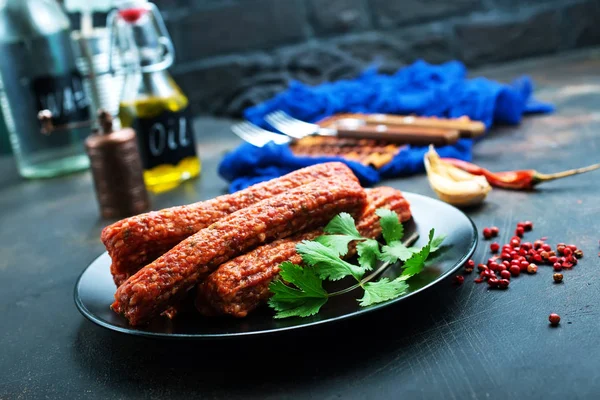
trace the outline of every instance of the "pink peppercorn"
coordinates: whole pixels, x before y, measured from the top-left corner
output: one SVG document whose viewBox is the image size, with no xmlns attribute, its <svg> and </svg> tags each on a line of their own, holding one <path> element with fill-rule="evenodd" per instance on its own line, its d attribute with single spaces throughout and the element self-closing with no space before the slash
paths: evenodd
<svg viewBox="0 0 600 400">
<path fill-rule="evenodd" d="M 529 264 L 528 268 L 527 266 L 527 271 L 529 274 L 533 274 L 537 273 L 538 267 L 534 264 Z"/>
<path fill-rule="evenodd" d="M 553 270 L 556 271 L 561 271 L 562 269 L 562 264 L 557 262 L 553 264 Z"/>
<path fill-rule="evenodd" d="M 547 244 L 544 244 L 540 247 L 542 247 L 542 250 L 549 252 L 552 250 L 551 246 Z"/>
<path fill-rule="evenodd" d="M 487 227 L 483 229 L 483 235 L 485 239 L 490 239 L 492 237 L 492 233 L 490 228 Z"/>
<path fill-rule="evenodd" d="M 519 276 L 521 271 L 519 267 L 520 266 L 512 265 L 509 269 L 510 273 L 514 276 Z"/>
<path fill-rule="evenodd" d="M 500 279 L 498 282 L 498 287 L 501 289 L 507 289 L 510 284 L 510 281 L 507 279 Z"/>
</svg>

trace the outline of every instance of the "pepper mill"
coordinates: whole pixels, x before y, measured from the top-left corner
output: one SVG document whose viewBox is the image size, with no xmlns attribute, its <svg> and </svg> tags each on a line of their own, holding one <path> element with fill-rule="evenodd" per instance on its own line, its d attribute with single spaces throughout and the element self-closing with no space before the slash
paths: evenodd
<svg viewBox="0 0 600 400">
<path fill-rule="evenodd" d="M 144 183 L 141 159 L 138 151 L 135 131 L 129 128 L 113 131 L 113 125 L 112 116 L 106 110 L 98 110 L 98 120 L 100 128 L 86 139 L 85 144 L 86 151 L 90 159 L 91 170 L 101 214 L 103 218 L 123 218 L 142 213 L 148 210 L 150 205 L 147 191 Z"/>
</svg>

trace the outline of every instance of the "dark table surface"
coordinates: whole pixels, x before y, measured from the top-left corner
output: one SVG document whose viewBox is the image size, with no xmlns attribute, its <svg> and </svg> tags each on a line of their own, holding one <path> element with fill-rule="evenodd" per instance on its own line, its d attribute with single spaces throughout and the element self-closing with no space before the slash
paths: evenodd
<svg viewBox="0 0 600 400">
<path fill-rule="evenodd" d="M 299 332 L 261 338 L 214 341 L 163 341 L 126 336 L 95 326 L 77 312 L 72 297 L 75 280 L 88 263 L 104 251 L 98 233 L 109 222 L 99 219 L 89 172 L 51 180 L 25 181 L 18 177 L 11 158 L 0 159 L 0 399 L 25 398 L 229 398 L 441 398 L 445 399 L 600 398 L 600 289 L 598 247 L 600 220 L 600 172 L 544 185 L 532 193 L 493 190 L 484 206 L 467 212 L 479 228 L 496 224 L 501 230 L 501 241 L 510 237 L 517 221 L 529 219 L 536 223 L 531 239 L 547 236 L 550 243 L 577 243 L 586 255 L 574 269 L 565 273 L 565 284 L 553 285 L 551 268 L 541 268 L 537 275 L 515 279 L 507 291 L 488 291 L 485 284 L 475 285 L 470 276 L 459 288 L 446 281 L 407 302 L 356 319 Z M 546 173 L 597 162 L 600 157 L 600 52 L 587 52 L 533 60 L 481 71 L 485 76 L 506 81 L 524 72 L 536 80 L 538 98 L 556 103 L 559 111 L 552 115 L 526 118 L 520 126 L 496 128 L 475 147 L 475 160 L 494 170 L 534 167 Z M 239 143 L 228 130 L 230 120 L 198 119 L 197 129 L 204 168 L 201 178 L 166 194 L 152 197 L 154 209 L 211 198 L 226 191 L 226 184 L 215 172 L 222 153 Z M 384 182 L 399 189 L 434 196 L 424 175 Z M 559 328 L 550 328 L 547 319 L 550 312 L 557 312 L 563 317 Z M 481 242 L 475 259 L 487 259 L 487 242 Z"/>
</svg>

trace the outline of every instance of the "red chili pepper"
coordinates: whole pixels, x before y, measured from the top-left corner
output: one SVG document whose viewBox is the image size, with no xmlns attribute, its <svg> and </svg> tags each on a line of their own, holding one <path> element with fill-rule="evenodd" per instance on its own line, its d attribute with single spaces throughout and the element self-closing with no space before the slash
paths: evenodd
<svg viewBox="0 0 600 400">
<path fill-rule="evenodd" d="M 490 171 L 477 165 L 461 160 L 450 158 L 443 158 L 441 159 L 461 169 L 474 175 L 480 175 L 485 176 L 490 185 L 506 189 L 519 190 L 530 190 L 540 183 L 554 180 L 583 173 L 592 171 L 600 168 L 600 163 L 581 168 L 569 170 L 552 174 L 543 174 L 533 170 L 523 170 L 496 172 L 496 173 Z"/>
</svg>

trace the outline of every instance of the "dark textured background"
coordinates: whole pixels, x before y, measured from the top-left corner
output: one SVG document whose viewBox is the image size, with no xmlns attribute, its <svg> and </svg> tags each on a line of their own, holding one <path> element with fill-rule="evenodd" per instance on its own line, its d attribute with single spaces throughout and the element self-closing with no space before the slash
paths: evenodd
<svg viewBox="0 0 600 400">
<path fill-rule="evenodd" d="M 596 0 L 154 0 L 162 11 L 177 51 L 177 62 L 172 72 L 192 101 L 195 112 L 234 116 L 239 116 L 244 108 L 269 98 L 286 87 L 291 78 L 312 84 L 324 81 L 354 76 L 371 63 L 377 63 L 385 71 L 394 71 L 401 66 L 420 58 L 436 63 L 458 58 L 473 66 L 556 52 L 600 43 L 600 1 Z M 99 15 L 98 24 L 104 20 Z"/>
</svg>

